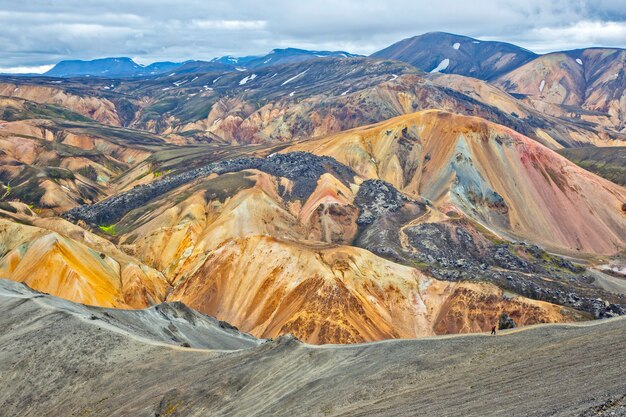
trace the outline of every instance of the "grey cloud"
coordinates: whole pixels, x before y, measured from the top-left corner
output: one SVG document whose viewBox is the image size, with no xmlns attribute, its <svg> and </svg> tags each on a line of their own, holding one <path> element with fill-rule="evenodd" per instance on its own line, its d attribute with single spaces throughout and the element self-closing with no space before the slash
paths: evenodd
<svg viewBox="0 0 626 417">
<path fill-rule="evenodd" d="M 623 0 L 527 0 L 523 1 L 497 0 L 466 1 L 450 0 L 425 1 L 405 0 L 354 0 L 334 1 L 328 0 L 306 1 L 274 0 L 206 1 L 136 0 L 132 1 L 110 0 L 105 2 L 89 0 L 27 1 L 0 0 L 0 68 L 44 65 L 71 58 L 88 59 L 107 56 L 130 56 L 144 63 L 159 60 L 207 59 L 226 54 L 244 55 L 266 53 L 272 48 L 289 46 L 317 49 L 339 49 L 368 54 L 406 37 L 437 30 L 481 38 L 508 41 L 539 52 L 590 46 L 626 46 L 626 8 Z"/>
</svg>

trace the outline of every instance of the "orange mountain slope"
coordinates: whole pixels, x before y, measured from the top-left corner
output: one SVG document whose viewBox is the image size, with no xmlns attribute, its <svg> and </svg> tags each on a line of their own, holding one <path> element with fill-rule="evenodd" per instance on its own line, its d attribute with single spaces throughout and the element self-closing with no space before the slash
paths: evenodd
<svg viewBox="0 0 626 417">
<path fill-rule="evenodd" d="M 28 220 L 40 226 L 31 226 L 0 218 L 0 240 L 2 244 L 2 257 L 0 261 L 0 276 L 24 283 L 37 290 L 49 293 L 74 301 L 91 305 L 122 308 L 142 308 L 164 301 L 168 284 L 162 274 L 121 252 L 109 242 L 60 219 L 41 219 L 32 218 Z M 22 221 L 25 216 L 19 216 Z"/>
<path fill-rule="evenodd" d="M 517 131 L 538 141 L 551 149 L 558 149 L 571 147 L 608 146 L 623 146 L 626 142 L 625 132 L 620 133 L 617 125 L 604 118 L 596 118 L 592 120 L 589 112 L 573 110 L 559 107 L 553 104 L 528 98 L 520 99 L 513 88 L 503 90 L 501 86 L 497 86 L 477 79 L 449 74 L 433 74 L 428 77 L 435 84 L 452 89 L 479 101 L 494 107 L 505 113 L 517 118 L 520 122 L 520 126 L 506 125 Z M 435 107 L 439 109 L 467 115 L 475 115 L 470 113 L 447 109 L 443 107 Z M 503 124 L 492 118 L 482 117 L 496 123 Z M 533 127 L 523 129 L 524 123 Z"/>
<path fill-rule="evenodd" d="M 279 241 L 273 238 L 256 236 L 229 241 L 209 255 L 203 265 L 175 289 L 167 299 L 182 301 L 196 309 L 234 323 L 241 329 L 261 337 L 275 337 L 289 332 L 310 343 L 351 343 L 392 338 L 409 338 L 434 334 L 487 331 L 504 309 L 520 324 L 569 321 L 583 318 L 579 313 L 550 304 L 521 297 L 507 298 L 495 285 L 480 283 L 451 283 L 429 278 L 414 269 L 389 262 L 361 249 L 344 246 L 335 247 Z"/>
<path fill-rule="evenodd" d="M 571 320 L 582 317 L 569 310 L 561 315 L 553 305 L 516 297 L 512 300 L 491 284 L 450 283 L 435 280 L 413 268 L 392 263 L 362 249 L 334 244 L 350 244 L 355 235 L 357 215 L 354 199 L 358 184 L 345 185 L 329 173 L 321 175 L 314 190 L 304 201 L 289 201 L 280 191 L 286 192 L 296 186 L 288 180 L 274 177 L 263 172 L 252 170 L 208 177 L 176 189 L 143 207 L 130 211 L 116 226 L 120 232 L 118 239 L 124 248 L 153 267 L 163 271 L 174 286 L 167 300 L 179 300 L 201 311 L 228 321 L 255 335 L 273 337 L 289 331 L 312 343 L 349 342 L 440 333 L 486 330 L 499 311 L 506 310 L 520 323 Z M 427 303 L 429 310 L 418 310 L 415 303 Z"/>
<path fill-rule="evenodd" d="M 289 156 L 278 154 L 265 159 L 244 158 L 227 166 L 239 167 L 231 172 L 205 174 L 161 192 L 158 187 L 146 187 L 153 194 L 139 206 L 130 204 L 142 189 L 130 190 L 123 196 L 129 208 L 108 228 L 116 245 L 62 219 L 34 217 L 25 206 L 3 215 L 3 243 L 0 274 L 47 292 L 84 303 L 126 308 L 149 305 L 163 300 L 180 301 L 258 336 L 273 337 L 290 332 L 311 343 L 345 343 L 489 329 L 503 310 L 519 325 L 580 320 L 590 316 L 569 308 L 520 296 L 536 294 L 499 289 L 500 281 L 437 280 L 430 269 L 421 270 L 416 257 L 401 265 L 358 247 L 363 227 L 363 190 L 372 178 L 383 178 L 415 200 L 397 212 L 405 220 L 388 219 L 387 237 L 399 231 L 400 239 L 421 239 L 416 228 L 428 222 L 448 222 L 452 212 L 501 232 L 504 237 L 535 233 L 544 244 L 571 251 L 572 241 L 584 251 L 610 252 L 623 246 L 624 219 L 621 211 L 624 189 L 577 167 L 536 142 L 503 127 L 480 119 L 438 111 L 425 111 L 285 148 Z M 524 272 L 515 271 L 515 281 L 528 286 L 557 275 L 536 270 L 526 284 Z M 294 150 L 330 155 L 354 169 L 355 173 L 334 161 Z M 553 210 L 564 210 L 574 224 L 568 229 Z M 367 203 L 373 211 L 390 207 L 377 197 Z M 475 241 L 486 247 L 492 244 L 477 227 Z M 401 242 L 407 251 L 418 251 L 411 241 Z M 589 230 L 599 227 L 603 240 Z"/>
<path fill-rule="evenodd" d="M 136 257 L 121 254 L 112 244 L 62 220 L 29 218 L 37 226 L 27 226 L 4 220 L 0 223 L 6 251 L 0 262 L 0 274 L 47 292 L 82 303 L 125 308 L 149 305 L 163 300 L 168 289 L 172 288 L 166 300 L 181 301 L 198 310 L 225 320 L 257 336 L 271 337 L 290 332 L 311 343 L 346 343 L 457 332 L 485 331 L 492 325 L 501 311 L 505 311 L 519 324 L 580 320 L 586 316 L 574 310 L 517 296 L 507 296 L 494 285 L 483 283 L 452 283 L 433 279 L 415 269 L 385 260 L 363 249 L 332 244 L 333 236 L 349 237 L 356 230 L 352 191 L 328 173 L 319 178 L 317 187 L 305 202 L 286 206 L 278 191 L 280 182 L 264 173 L 251 171 L 209 178 L 178 191 L 157 209 L 143 208 L 143 216 L 134 211 L 119 223 L 121 247 Z M 221 190 L 224 196 L 221 202 L 211 190 Z M 153 268 L 164 271 L 166 279 Z"/>
<path fill-rule="evenodd" d="M 507 235 L 530 240 L 558 250 L 611 254 L 622 250 L 626 245 L 626 218 L 621 206 L 626 200 L 626 190 L 575 165 L 547 148 L 512 130 L 480 119 L 432 110 L 399 117 L 374 125 L 349 131 L 288 147 L 284 152 L 300 150 L 333 157 L 352 168 L 365 178 L 382 178 L 413 197 L 421 196 L 433 201 L 435 205 L 443 210 L 453 207 L 487 226 Z"/>
</svg>

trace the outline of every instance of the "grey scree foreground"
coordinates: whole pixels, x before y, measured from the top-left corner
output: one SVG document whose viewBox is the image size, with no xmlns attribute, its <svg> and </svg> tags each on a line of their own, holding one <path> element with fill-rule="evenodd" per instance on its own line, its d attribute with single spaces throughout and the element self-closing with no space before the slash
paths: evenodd
<svg viewBox="0 0 626 417">
<path fill-rule="evenodd" d="M 494 338 L 483 334 L 436 337 L 417 340 L 397 340 L 349 346 L 309 346 L 287 336 L 272 340 L 261 340 L 245 335 L 228 325 L 176 303 L 163 304 L 146 310 L 128 311 L 88 307 L 32 291 L 21 284 L 0 279 L 0 415 L 5 416 L 274 416 L 325 415 L 526 416 L 626 415 L 626 317 L 591 322 L 580 325 L 542 325 L 502 332 Z"/>
</svg>

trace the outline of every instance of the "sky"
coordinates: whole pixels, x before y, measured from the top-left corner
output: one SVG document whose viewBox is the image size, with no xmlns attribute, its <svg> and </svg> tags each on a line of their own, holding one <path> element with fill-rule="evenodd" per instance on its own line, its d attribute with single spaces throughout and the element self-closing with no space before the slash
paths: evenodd
<svg viewBox="0 0 626 417">
<path fill-rule="evenodd" d="M 368 55 L 404 38 L 432 31 L 442 31 L 484 39 L 510 42 L 539 53 L 595 46 L 626 47 L 626 0 L 378 0 L 190 0 L 186 1 L 164 0 L 101 1 L 83 0 L 0 0 L 0 72 L 43 72 L 60 60 L 128 56 L 142 64 L 161 61 L 207 60 L 217 56 L 232 55 L 236 56 L 264 54 L 275 48 L 292 47 L 321 50 L 339 50 Z"/>
</svg>

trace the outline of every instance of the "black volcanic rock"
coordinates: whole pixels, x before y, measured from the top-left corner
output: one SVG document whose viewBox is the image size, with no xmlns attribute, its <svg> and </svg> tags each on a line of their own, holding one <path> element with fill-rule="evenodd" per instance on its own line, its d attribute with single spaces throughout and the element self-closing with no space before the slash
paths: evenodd
<svg viewBox="0 0 626 417">
<path fill-rule="evenodd" d="M 95 204 L 79 206 L 65 213 L 64 217 L 73 221 L 82 220 L 93 225 L 107 225 L 115 223 L 131 210 L 141 206 L 151 200 L 195 179 L 207 176 L 214 173 L 218 175 L 250 169 L 256 169 L 278 177 L 288 178 L 294 182 L 293 186 L 286 198 L 293 199 L 305 199 L 313 192 L 317 185 L 317 181 L 322 174 L 330 173 L 347 185 L 352 181 L 356 175 L 352 169 L 338 162 L 333 158 L 325 156 L 321 157 L 305 152 L 293 152 L 285 154 L 275 154 L 265 158 L 242 158 L 214 163 L 182 173 L 165 177 L 159 180 L 146 184 L 137 186 L 126 192 L 111 197 Z"/>
<path fill-rule="evenodd" d="M 367 180 L 362 183 L 354 201 L 359 209 L 360 213 L 356 224 L 363 225 L 371 224 L 375 220 L 385 214 L 399 210 L 409 199 L 390 184 L 382 180 L 374 179 L 376 180 Z"/>
<path fill-rule="evenodd" d="M 530 298 L 568 306 L 591 314 L 596 318 L 605 318 L 626 314 L 626 298 L 622 295 L 615 294 L 602 290 L 591 284 L 585 273 L 585 269 L 559 257 L 548 253 L 533 245 L 493 242 L 477 236 L 474 228 L 462 221 L 445 223 L 424 223 L 404 228 L 411 250 L 399 252 L 407 264 L 416 261 L 427 266 L 428 270 L 438 279 L 450 281 L 475 280 L 491 282 L 514 293 Z M 376 247 L 366 247 L 377 254 Z"/>
<path fill-rule="evenodd" d="M 506 312 L 502 312 L 499 317 L 499 324 L 498 326 L 499 330 L 511 329 L 516 327 L 516 323 L 514 321 Z"/>
</svg>

